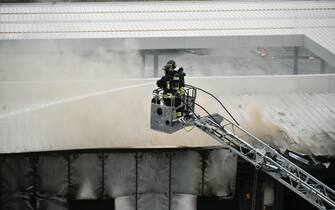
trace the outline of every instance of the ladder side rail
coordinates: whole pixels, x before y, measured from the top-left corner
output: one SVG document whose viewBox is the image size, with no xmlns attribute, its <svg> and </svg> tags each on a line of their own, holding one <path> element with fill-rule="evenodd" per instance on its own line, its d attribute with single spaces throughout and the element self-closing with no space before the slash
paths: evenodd
<svg viewBox="0 0 335 210">
<path fill-rule="evenodd" d="M 334 208 L 330 205 L 327 206 L 323 203 L 319 201 L 315 200 L 308 196 L 309 191 L 304 191 L 304 189 L 300 189 L 298 188 L 292 187 L 292 185 L 285 180 L 276 173 L 267 171 L 264 172 L 266 173 L 273 178 L 294 192 L 298 195 L 303 198 L 310 203 L 319 209 L 328 210 L 330 210 Z"/>
<path fill-rule="evenodd" d="M 213 127 L 207 124 L 207 122 L 203 120 L 203 117 L 202 119 L 195 122 L 195 125 L 199 128 L 204 131 L 208 134 L 215 137 L 220 143 L 224 144 L 229 147 L 230 150 L 232 150 L 239 155 L 244 159 L 253 165 L 257 167 L 259 167 L 259 163 L 256 162 L 256 157 L 257 153 L 255 149 L 249 144 L 247 142 L 241 141 L 243 142 L 237 141 L 236 142 L 236 138 L 229 139 L 224 136 L 227 136 L 227 133 L 222 133 L 222 129 L 217 129 L 217 127 Z M 252 155 L 254 156 L 249 156 Z"/>
<path fill-rule="evenodd" d="M 295 187 L 293 183 L 290 183 L 290 184 L 293 188 L 297 189 L 298 183 L 299 185 L 304 187 L 310 192 L 311 192 L 321 198 L 330 205 L 333 206 L 335 206 L 335 202 L 329 198 L 325 191 L 321 191 L 320 188 L 320 187 L 325 185 L 324 184 L 320 186 L 321 185 L 318 185 L 314 186 L 309 184 L 302 179 L 298 176 L 279 164 L 268 157 L 265 157 L 265 160 L 270 162 L 279 168 L 280 170 L 285 172 L 287 176 L 291 176 L 288 178 L 292 178 L 289 180 L 292 181 L 297 184 Z M 316 179 L 311 175 L 307 175 L 309 179 L 313 178 Z M 282 180 L 286 181 L 288 183 L 285 179 Z M 296 169 L 299 170 L 299 168 Z"/>
<path fill-rule="evenodd" d="M 207 127 L 205 124 L 201 123 L 196 123 L 195 125 L 199 128 L 205 132 L 209 135 L 213 137 L 218 141 L 228 147 L 229 150 L 238 155 L 245 160 L 255 166 L 259 165 L 254 161 L 254 160 L 250 158 L 241 151 L 242 149 L 242 147 L 237 147 L 237 145 L 232 142 L 232 141 L 225 138 L 224 139 L 224 135 L 218 133 L 213 130 L 215 129 Z M 236 147 L 238 148 L 240 149 L 236 149 Z"/>
<path fill-rule="evenodd" d="M 291 176 L 296 179 L 300 179 L 298 180 L 303 182 L 299 183 L 306 186 L 311 186 L 315 189 L 316 187 L 320 187 L 318 190 L 323 192 L 326 195 L 332 198 L 328 192 L 326 188 L 327 186 L 321 182 L 319 181 L 314 177 L 303 170 L 299 167 L 294 166 L 296 165 L 288 166 L 288 170 L 287 168 L 282 166 L 282 164 L 278 163 L 272 159 L 266 156 L 265 159 L 265 160 L 270 162 L 283 170 Z M 333 205 L 335 205 L 335 204 L 333 200 Z M 314 182 L 316 180 L 319 182 Z M 291 164 L 291 162 L 287 163 L 290 164 Z M 295 167 L 297 168 L 292 168 Z"/>
<path fill-rule="evenodd" d="M 259 163 L 256 162 L 256 157 L 257 153 L 253 148 L 248 145 L 241 146 L 241 144 L 236 143 L 222 134 L 218 134 L 220 133 L 213 129 L 206 131 L 207 133 L 211 135 L 215 135 L 216 139 L 217 138 L 221 140 L 219 142 L 224 144 L 229 147 L 229 149 L 236 153 L 250 163 L 256 167 L 259 167 Z"/>
</svg>

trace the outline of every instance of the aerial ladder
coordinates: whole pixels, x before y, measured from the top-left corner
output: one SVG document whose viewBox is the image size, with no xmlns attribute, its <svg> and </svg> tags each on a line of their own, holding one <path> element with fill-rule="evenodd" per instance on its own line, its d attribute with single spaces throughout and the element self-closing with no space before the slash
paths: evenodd
<svg viewBox="0 0 335 210">
<path fill-rule="evenodd" d="M 335 191 L 290 161 L 276 150 L 242 128 L 219 100 L 212 94 L 202 89 L 190 85 L 186 85 L 184 95 L 180 96 L 173 96 L 169 106 L 164 105 L 163 90 L 159 88 L 154 90 L 151 106 L 151 127 L 152 129 L 168 133 L 172 133 L 187 126 L 195 126 L 219 142 L 241 158 L 253 165 L 256 169 L 260 169 L 273 178 L 300 196 L 320 210 L 335 210 Z M 196 103 L 196 99 L 197 91 L 205 92 L 215 98 L 229 114 L 232 120 L 226 118 L 218 114 L 209 114 L 205 108 Z M 176 118 L 176 109 L 181 108 L 175 106 L 174 97 L 180 97 L 182 101 L 181 105 L 184 110 L 184 116 Z M 206 116 L 199 116 L 194 112 L 196 105 L 204 110 L 207 114 Z"/>
</svg>

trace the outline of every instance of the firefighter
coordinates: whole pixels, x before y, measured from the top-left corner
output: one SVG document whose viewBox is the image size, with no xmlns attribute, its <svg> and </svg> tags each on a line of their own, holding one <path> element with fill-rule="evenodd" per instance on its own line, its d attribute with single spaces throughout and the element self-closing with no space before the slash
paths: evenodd
<svg viewBox="0 0 335 210">
<path fill-rule="evenodd" d="M 175 61 L 171 60 L 169 60 L 165 66 L 164 65 L 163 69 L 165 72 L 164 76 L 159 80 L 157 82 L 157 86 L 163 89 L 163 101 L 165 105 L 170 106 L 174 106 L 176 109 L 176 118 L 182 117 L 183 116 L 184 106 L 182 103 L 183 98 L 184 94 L 184 88 L 185 84 L 184 79 L 185 73 L 183 72 L 183 68 L 178 68 L 180 69 L 176 70 L 176 65 Z"/>
<path fill-rule="evenodd" d="M 184 98 L 185 92 L 184 88 L 185 86 L 184 78 L 185 74 L 182 67 L 178 68 L 180 69 L 174 71 L 172 86 L 173 86 L 173 90 L 175 98 L 176 116 L 178 118 L 183 116 L 185 108 L 185 106 L 183 103 L 184 100 L 185 102 L 185 96 Z"/>
</svg>

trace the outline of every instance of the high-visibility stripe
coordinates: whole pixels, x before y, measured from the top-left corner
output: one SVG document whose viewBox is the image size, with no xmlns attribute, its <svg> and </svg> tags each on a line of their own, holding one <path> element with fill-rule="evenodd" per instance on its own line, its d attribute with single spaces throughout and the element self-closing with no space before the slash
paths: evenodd
<svg viewBox="0 0 335 210">
<path fill-rule="evenodd" d="M 163 98 L 171 98 L 173 95 L 170 93 L 165 93 L 167 94 L 163 94 Z"/>
<path fill-rule="evenodd" d="M 177 92 L 179 95 L 183 95 L 184 93 L 185 92 L 183 87 L 180 88 L 179 89 L 178 87 Z"/>
</svg>

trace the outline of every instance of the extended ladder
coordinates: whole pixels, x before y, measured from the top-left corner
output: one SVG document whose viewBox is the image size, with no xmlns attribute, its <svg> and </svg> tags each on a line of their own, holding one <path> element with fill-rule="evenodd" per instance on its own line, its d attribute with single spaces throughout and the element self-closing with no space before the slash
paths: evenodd
<svg viewBox="0 0 335 210">
<path fill-rule="evenodd" d="M 216 114 L 195 119 L 194 125 L 202 130 L 221 143 L 227 146 L 230 150 L 256 167 L 261 169 L 275 179 L 308 201 L 320 210 L 335 210 L 335 191 L 324 184 L 302 169 L 291 162 L 274 149 L 265 143 L 243 129 L 222 116 Z"/>
</svg>

